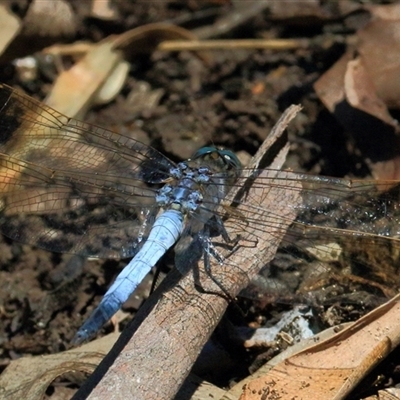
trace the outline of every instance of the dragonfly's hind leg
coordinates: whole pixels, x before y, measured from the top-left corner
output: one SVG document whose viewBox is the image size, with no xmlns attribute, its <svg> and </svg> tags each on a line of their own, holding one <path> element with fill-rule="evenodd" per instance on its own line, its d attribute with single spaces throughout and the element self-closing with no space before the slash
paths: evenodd
<svg viewBox="0 0 400 400">
<path fill-rule="evenodd" d="M 225 257 L 220 254 L 211 240 L 210 235 L 209 229 L 205 229 L 198 235 L 198 239 L 201 241 L 203 249 L 204 269 L 207 275 L 219 288 L 227 298 L 227 299 L 234 302 L 234 299 L 227 290 L 224 286 L 218 279 L 213 276 L 211 269 L 211 256 L 221 265 L 224 263 Z M 221 235 L 227 243 L 232 242 L 228 235 L 221 221 L 221 223 L 219 228 L 223 229 L 220 232 Z"/>
</svg>

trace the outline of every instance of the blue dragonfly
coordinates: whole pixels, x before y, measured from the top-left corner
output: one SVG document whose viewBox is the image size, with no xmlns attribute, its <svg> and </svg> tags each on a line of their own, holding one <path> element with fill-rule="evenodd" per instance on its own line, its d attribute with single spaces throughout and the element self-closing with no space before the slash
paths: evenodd
<svg viewBox="0 0 400 400">
<path fill-rule="evenodd" d="M 133 258 L 118 276 L 96 308 L 76 334 L 75 343 L 89 339 L 109 320 L 168 249 L 176 244 L 176 267 L 185 274 L 187 261 L 191 258 L 190 243 L 197 241 L 206 257 L 218 255 L 209 239 L 212 232 L 220 234 L 228 241 L 222 221 L 227 212 L 245 231 L 246 223 L 238 212 L 221 211 L 219 205 L 230 189 L 240 184 L 238 178 L 245 170 L 232 152 L 211 147 L 202 148 L 189 160 L 176 164 L 154 149 L 132 138 L 69 118 L 33 99 L 1 83 L 0 91 L 0 232 L 15 240 L 36 245 L 50 251 L 77 254 L 86 257 L 113 258 Z M 301 238 L 303 242 L 312 243 L 327 237 L 352 236 L 374 244 L 389 240 L 395 247 L 400 245 L 396 237 L 400 232 L 399 215 L 395 215 L 399 202 L 393 190 L 384 192 L 393 183 L 366 181 L 353 181 L 270 170 L 259 184 L 264 190 L 272 186 L 285 188 L 290 180 L 301 185 L 302 204 L 294 206 L 298 215 L 284 239 L 291 245 Z M 263 206 L 255 201 L 251 206 L 251 218 L 258 223 L 260 234 L 274 226 L 282 216 L 271 213 L 266 216 Z M 248 175 L 257 174 L 256 170 L 248 170 Z"/>
</svg>

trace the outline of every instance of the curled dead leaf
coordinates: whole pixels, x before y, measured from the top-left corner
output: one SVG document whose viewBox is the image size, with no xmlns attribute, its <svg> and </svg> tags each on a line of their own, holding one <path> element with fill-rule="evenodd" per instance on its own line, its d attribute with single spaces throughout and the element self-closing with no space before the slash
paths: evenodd
<svg viewBox="0 0 400 400">
<path fill-rule="evenodd" d="M 400 107 L 400 84 L 398 78 L 400 71 L 400 18 L 394 16 L 400 15 L 400 4 L 387 6 L 370 6 L 369 9 L 374 16 L 370 22 L 357 32 L 358 43 L 355 48 L 350 48 L 334 66 L 323 75 L 314 85 L 315 90 L 323 103 L 353 135 L 359 148 L 365 157 L 371 160 L 371 168 L 374 178 L 384 180 L 399 179 L 400 132 L 398 121 L 391 116 L 389 109 Z M 390 17 L 384 10 L 391 12 Z"/>
<path fill-rule="evenodd" d="M 62 353 L 44 356 L 20 358 L 12 362 L 0 376 L 0 398 L 4 399 L 13 400 L 25 399 L 26 400 L 37 400 L 42 399 L 49 385 L 57 378 L 66 373 L 80 371 L 89 374 L 93 371 L 108 352 L 120 334 L 114 333 L 89 343 L 79 348 L 66 351 Z"/>
</svg>

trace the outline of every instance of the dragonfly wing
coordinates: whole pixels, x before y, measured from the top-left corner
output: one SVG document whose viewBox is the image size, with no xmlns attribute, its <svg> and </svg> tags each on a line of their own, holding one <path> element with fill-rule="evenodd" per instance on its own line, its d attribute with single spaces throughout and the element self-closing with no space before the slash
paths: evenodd
<svg viewBox="0 0 400 400">
<path fill-rule="evenodd" d="M 381 270 L 386 265 L 382 257 L 377 266 L 368 264 L 374 262 L 372 256 L 361 261 L 357 253 L 366 249 L 375 254 L 379 252 L 385 247 L 393 250 L 394 255 L 398 253 L 400 242 L 399 182 L 391 181 L 355 180 L 322 177 L 283 171 L 264 171 L 265 177 L 256 181 L 261 189 L 275 191 L 280 196 L 274 196 L 277 202 L 289 205 L 297 216 L 294 221 L 288 220 L 289 226 L 285 231 L 281 246 L 287 256 L 291 256 L 291 265 L 283 259 L 285 267 L 299 271 L 300 259 L 311 261 L 315 260 L 318 265 L 325 264 L 318 276 L 332 274 L 337 270 L 331 264 L 341 264 L 351 267 L 368 267 L 375 270 L 370 276 L 382 281 L 387 274 Z M 238 182 L 239 187 L 243 187 L 242 197 L 236 200 L 240 203 L 243 198 L 247 196 L 247 208 L 249 212 L 245 220 L 241 214 L 228 210 L 228 222 L 237 228 L 238 235 L 244 237 L 251 222 L 256 226 L 256 230 L 248 237 L 250 246 L 267 232 L 273 232 L 278 229 L 285 216 L 265 208 L 256 198 L 250 199 L 242 182 Z M 290 194 L 298 194 L 301 200 L 295 203 L 290 201 Z M 275 283 L 277 293 L 283 294 L 283 289 Z M 256 175 L 258 171 L 248 171 L 248 175 Z M 273 292 L 270 287 L 267 292 Z"/>
<path fill-rule="evenodd" d="M 322 235 L 331 236 L 356 236 L 375 239 L 384 238 L 400 244 L 398 238 L 400 234 L 399 192 L 400 183 L 395 181 L 353 180 L 315 176 L 284 171 L 269 170 L 264 172 L 265 176 L 262 180 L 258 180 L 260 188 L 266 190 L 281 189 L 281 199 L 276 199 L 284 204 L 289 193 L 295 191 L 302 197 L 300 202 L 289 206 L 296 210 L 297 216 L 291 228 L 297 238 Z M 270 212 L 266 214 L 263 206 L 256 199 L 248 201 L 248 208 L 251 213 L 251 219 L 258 221 L 259 233 L 274 227 L 284 216 Z M 236 219 L 239 226 L 245 226 L 246 221 L 242 221 L 240 215 L 232 214 L 232 218 Z M 254 174 L 258 171 L 249 171 L 249 174 Z M 242 196 L 247 196 L 245 189 Z"/>
<path fill-rule="evenodd" d="M 129 137 L 71 119 L 5 85 L 0 85 L 0 229 L 2 233 L 16 240 L 37 245 L 48 250 L 109 258 L 129 257 L 135 253 L 137 244 L 147 235 L 158 210 L 154 203 L 155 184 L 164 182 L 173 163 L 154 149 Z"/>
</svg>

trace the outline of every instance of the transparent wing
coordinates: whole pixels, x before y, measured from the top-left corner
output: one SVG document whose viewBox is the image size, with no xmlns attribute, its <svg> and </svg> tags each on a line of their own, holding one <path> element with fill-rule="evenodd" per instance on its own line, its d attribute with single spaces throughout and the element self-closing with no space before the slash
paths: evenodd
<svg viewBox="0 0 400 400">
<path fill-rule="evenodd" d="M 400 182 L 394 181 L 354 180 L 308 175 L 284 171 L 268 170 L 266 175 L 258 185 L 261 189 L 266 190 L 278 188 L 282 189 L 282 197 L 279 201 L 285 202 L 285 191 L 289 192 L 294 190 L 301 193 L 302 200 L 301 204 L 289 205 L 295 209 L 298 215 L 297 220 L 291 225 L 290 234 L 294 237 L 311 238 L 317 238 L 321 235 L 336 236 L 354 236 L 376 240 L 380 238 L 389 239 L 394 245 L 400 245 L 399 237 L 400 233 Z M 265 217 L 265 206 L 258 203 L 257 199 L 251 200 L 247 199 L 250 205 L 248 207 L 254 215 L 254 220 L 259 222 L 259 229 L 260 233 L 274 226 L 282 217 L 271 212 Z M 236 219 L 243 226 L 241 216 L 234 213 L 230 217 Z M 212 202 L 202 205 L 204 209 L 215 207 Z M 233 186 L 243 186 L 243 180 L 239 179 Z M 245 174 L 257 174 L 257 171 L 245 171 Z M 248 196 L 245 191 L 243 196 Z"/>
<path fill-rule="evenodd" d="M 14 240 L 37 245 L 48 250 L 109 258 L 129 257 L 134 254 L 136 245 L 147 233 L 155 216 L 154 199 L 155 184 L 163 182 L 168 176 L 168 170 L 175 165 L 157 151 L 131 138 L 71 119 L 5 85 L 0 85 L 0 231 Z"/>
<path fill-rule="evenodd" d="M 135 253 L 137 243 L 148 233 L 158 209 L 154 206 L 154 185 L 164 182 L 168 177 L 168 170 L 175 165 L 157 151 L 131 138 L 70 119 L 46 106 L 4 85 L 0 85 L 0 229 L 3 234 L 19 241 L 35 244 L 49 250 L 101 257 L 129 257 Z M 288 245 L 298 242 L 305 247 L 336 238 L 351 237 L 375 246 L 383 242 L 399 248 L 399 200 L 397 182 L 353 181 L 270 170 L 259 186 L 265 191 L 275 188 L 301 191 L 302 203 L 294 206 L 299 216 L 286 235 L 284 243 Z M 270 212 L 265 216 L 265 206 L 255 199 L 249 204 L 251 219 L 257 221 L 260 236 L 278 224 L 283 217 Z M 185 233 L 197 232 L 210 216 L 215 214 L 222 220 L 226 214 L 217 215 L 215 196 L 206 196 L 199 212 L 195 214 Z M 232 178 L 220 172 L 213 179 L 215 186 L 223 185 Z M 239 227 L 238 231 L 246 231 L 246 222 L 236 213 L 230 215 Z M 239 180 L 233 185 L 243 186 L 243 180 Z M 258 171 L 244 171 L 254 175 Z M 290 185 L 291 181 L 300 185 Z M 286 201 L 283 194 L 281 202 Z"/>
<path fill-rule="evenodd" d="M 356 263 L 364 283 L 357 277 L 359 283 L 366 284 L 368 279 L 379 283 L 374 285 L 382 294 L 386 289 L 380 284 L 390 286 L 397 276 L 398 255 L 400 247 L 400 186 L 398 181 L 351 180 L 321 177 L 282 171 L 268 170 L 264 178 L 258 180 L 257 186 L 265 192 L 273 191 L 274 200 L 286 205 L 291 192 L 300 193 L 301 203 L 287 205 L 294 209 L 297 216 L 285 234 L 281 247 L 294 258 L 308 259 L 308 265 L 314 260 L 319 260 L 318 269 L 323 263 L 325 272 L 320 269 L 318 279 L 322 282 L 323 273 L 334 275 L 335 269 L 329 269 L 327 265 L 341 263 L 349 268 L 346 274 L 351 275 Z M 255 222 L 257 229 L 256 234 L 252 233 L 248 240 L 255 242 L 267 232 L 272 232 L 278 227 L 284 216 L 265 209 L 266 205 L 260 204 L 258 198 L 250 198 L 245 190 L 241 199 L 247 198 L 247 215 L 246 219 L 234 211 L 227 210 L 230 225 L 237 225 L 237 234 L 244 238 L 249 222 Z M 265 289 L 272 292 L 272 284 L 275 284 L 274 290 L 283 293 L 282 288 L 288 282 L 270 282 L 271 286 Z M 298 263 L 292 261 L 290 268 L 295 268 L 299 276 Z M 360 252 L 370 252 L 366 259 L 361 259 Z M 235 185 L 241 186 L 245 184 L 242 178 Z M 244 170 L 245 174 L 250 175 L 258 172 Z M 317 274 L 316 267 L 313 263 L 313 275 Z M 227 216 L 222 213 L 218 216 L 222 219 Z M 393 256 L 393 260 L 388 260 L 388 254 Z M 276 193 L 280 193 L 281 197 L 277 198 Z M 371 267 L 371 271 L 364 268 Z M 271 267 L 268 274 L 271 276 Z"/>
</svg>

